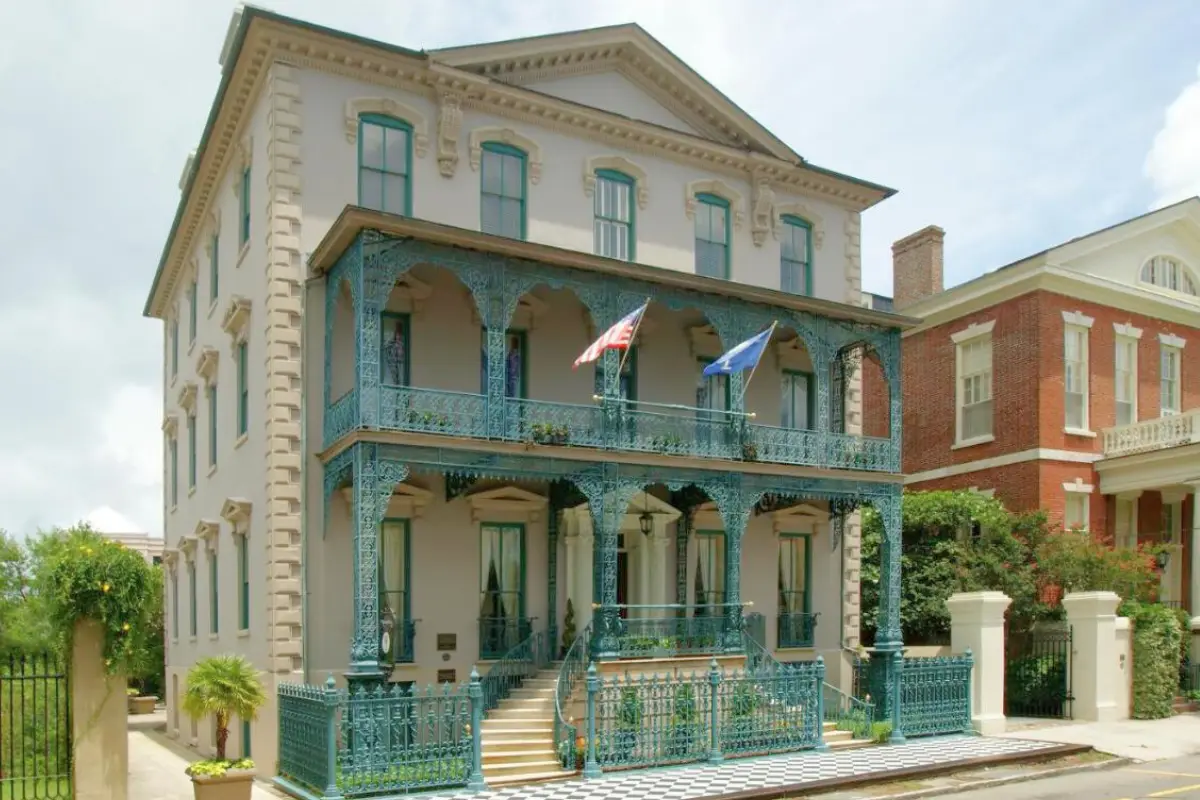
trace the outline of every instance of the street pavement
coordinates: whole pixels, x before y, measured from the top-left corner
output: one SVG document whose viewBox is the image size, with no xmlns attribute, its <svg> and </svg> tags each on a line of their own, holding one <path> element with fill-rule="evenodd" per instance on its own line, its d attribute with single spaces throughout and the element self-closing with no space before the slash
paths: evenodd
<svg viewBox="0 0 1200 800">
<path fill-rule="evenodd" d="M 1145 800 L 1151 798 L 1169 798 L 1173 800 L 1200 800 L 1200 755 L 1191 755 L 1180 758 L 1130 765 L 1114 769 L 1092 771 L 999 786 L 993 788 L 955 793 L 952 797 L 967 800 L 1063 800 L 1082 798 L 1089 800 Z"/>
</svg>

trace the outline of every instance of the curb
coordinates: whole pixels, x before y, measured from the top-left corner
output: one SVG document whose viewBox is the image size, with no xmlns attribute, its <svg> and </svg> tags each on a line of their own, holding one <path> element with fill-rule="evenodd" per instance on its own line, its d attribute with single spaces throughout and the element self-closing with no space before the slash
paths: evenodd
<svg viewBox="0 0 1200 800">
<path fill-rule="evenodd" d="M 1089 764 L 1083 764 L 1042 770 L 1022 775 L 1016 775 L 964 783 L 958 786 L 935 787 L 890 795 L 880 796 L 878 800 L 910 800 L 954 794 L 969 791 L 981 790 L 1042 779 L 1120 768 L 1135 763 L 1134 759 L 1115 757 L 1106 761 Z"/>
</svg>

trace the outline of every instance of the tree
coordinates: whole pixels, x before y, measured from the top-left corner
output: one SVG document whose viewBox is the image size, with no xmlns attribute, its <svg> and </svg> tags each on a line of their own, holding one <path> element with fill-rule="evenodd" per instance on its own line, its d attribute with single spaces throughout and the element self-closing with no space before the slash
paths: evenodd
<svg viewBox="0 0 1200 800">
<path fill-rule="evenodd" d="M 265 691 L 255 669 L 244 657 L 237 655 L 220 655 L 202 659 L 196 662 L 189 672 L 182 704 L 185 713 L 198 720 L 213 714 L 216 726 L 216 761 L 225 762 L 229 721 L 235 716 L 243 720 L 254 720 L 258 710 L 266 701 Z"/>
</svg>

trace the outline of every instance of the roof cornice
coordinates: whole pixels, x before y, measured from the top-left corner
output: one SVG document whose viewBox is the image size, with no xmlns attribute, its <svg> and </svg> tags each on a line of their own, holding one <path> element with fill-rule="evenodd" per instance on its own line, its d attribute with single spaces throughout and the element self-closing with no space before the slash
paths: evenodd
<svg viewBox="0 0 1200 800">
<path fill-rule="evenodd" d="M 429 55 L 315 25 L 249 6 L 240 12 L 240 21 L 227 46 L 227 61 L 196 155 L 192 162 L 144 309 L 145 316 L 162 317 L 204 220 L 219 180 L 241 134 L 251 102 L 260 92 L 268 67 L 277 61 L 436 97 L 441 92 L 459 93 L 464 107 L 566 131 L 571 134 L 745 178 L 747 173 L 758 175 L 787 190 L 860 211 L 894 194 L 895 190 L 808 164 L 787 161 L 557 98 L 431 61 Z"/>
</svg>

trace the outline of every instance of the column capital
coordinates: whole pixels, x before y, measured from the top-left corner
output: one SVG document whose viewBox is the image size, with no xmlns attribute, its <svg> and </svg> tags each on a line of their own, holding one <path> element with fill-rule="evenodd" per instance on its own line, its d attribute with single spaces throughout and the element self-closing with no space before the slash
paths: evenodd
<svg viewBox="0 0 1200 800">
<path fill-rule="evenodd" d="M 952 624 L 981 624 L 986 623 L 1003 624 L 1005 612 L 1013 601 L 1001 591 L 982 591 L 969 593 L 956 593 L 947 600 L 947 606 L 951 616 Z"/>
<path fill-rule="evenodd" d="M 1062 603 L 1069 621 L 1107 617 L 1115 617 L 1116 610 L 1122 600 L 1115 592 L 1107 591 L 1092 591 L 1090 592 L 1073 592 L 1068 594 L 1063 598 Z"/>
</svg>

